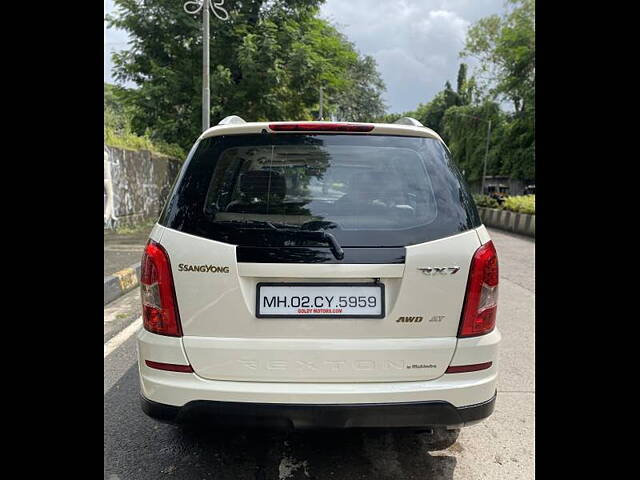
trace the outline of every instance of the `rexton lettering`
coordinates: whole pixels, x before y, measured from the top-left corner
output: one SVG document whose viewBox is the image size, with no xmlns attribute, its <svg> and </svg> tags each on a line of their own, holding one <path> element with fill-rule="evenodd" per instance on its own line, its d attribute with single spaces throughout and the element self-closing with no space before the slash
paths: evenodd
<svg viewBox="0 0 640 480">
<path fill-rule="evenodd" d="M 215 366 L 220 367 L 226 364 L 238 363 L 242 367 L 255 371 L 259 370 L 282 371 L 338 371 L 352 370 L 359 371 L 394 370 L 400 370 L 416 368 L 438 368 L 433 364 L 412 364 L 400 359 L 394 360 L 387 359 L 383 360 L 367 360 L 367 359 L 348 361 L 342 360 L 327 360 L 317 361 L 295 360 L 269 360 L 247 359 L 239 359 L 234 361 L 228 360 Z"/>
<path fill-rule="evenodd" d="M 229 273 L 229 267 L 227 266 L 221 267 L 223 266 L 207 265 L 193 265 L 180 263 L 178 266 L 178 271 L 202 272 L 205 273 Z"/>
</svg>

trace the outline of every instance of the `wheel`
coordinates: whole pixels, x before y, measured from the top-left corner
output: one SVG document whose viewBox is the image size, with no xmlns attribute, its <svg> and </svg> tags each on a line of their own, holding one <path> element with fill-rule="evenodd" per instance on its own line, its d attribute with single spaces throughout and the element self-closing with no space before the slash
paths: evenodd
<svg viewBox="0 0 640 480">
<path fill-rule="evenodd" d="M 434 428 L 427 432 L 422 432 L 421 434 L 424 438 L 424 444 L 428 451 L 435 451 L 447 449 L 457 441 L 461 429 L 454 429 L 448 430 L 444 428 Z"/>
</svg>

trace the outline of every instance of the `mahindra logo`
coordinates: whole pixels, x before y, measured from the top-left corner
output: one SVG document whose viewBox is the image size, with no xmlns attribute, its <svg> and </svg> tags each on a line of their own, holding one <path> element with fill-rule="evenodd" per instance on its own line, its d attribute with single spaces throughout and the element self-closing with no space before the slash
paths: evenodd
<svg viewBox="0 0 640 480">
<path fill-rule="evenodd" d="M 460 266 L 452 266 L 448 267 L 418 267 L 418 270 L 422 271 L 426 275 L 430 276 L 443 275 L 453 275 L 460 270 Z"/>
</svg>

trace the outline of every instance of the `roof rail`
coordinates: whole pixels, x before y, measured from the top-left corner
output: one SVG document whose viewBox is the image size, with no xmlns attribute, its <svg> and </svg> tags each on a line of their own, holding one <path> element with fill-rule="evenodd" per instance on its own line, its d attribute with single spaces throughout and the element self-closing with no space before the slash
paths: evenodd
<svg viewBox="0 0 640 480">
<path fill-rule="evenodd" d="M 242 124 L 246 123 L 246 121 L 240 117 L 235 115 L 231 115 L 226 117 L 219 122 L 218 125 L 227 125 L 238 124 Z"/>
<path fill-rule="evenodd" d="M 424 125 L 419 121 L 414 118 L 410 117 L 402 117 L 392 123 L 397 124 L 415 126 L 420 127 L 424 127 Z"/>
</svg>

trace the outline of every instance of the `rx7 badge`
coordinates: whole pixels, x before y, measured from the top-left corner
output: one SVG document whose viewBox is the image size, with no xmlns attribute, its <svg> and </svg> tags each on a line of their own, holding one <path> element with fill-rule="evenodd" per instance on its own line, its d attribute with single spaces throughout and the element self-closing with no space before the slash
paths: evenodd
<svg viewBox="0 0 640 480">
<path fill-rule="evenodd" d="M 441 275 L 453 275 L 460 270 L 460 266 L 452 266 L 448 267 L 418 267 L 418 270 L 422 271 L 426 275 L 430 276 Z"/>
</svg>

